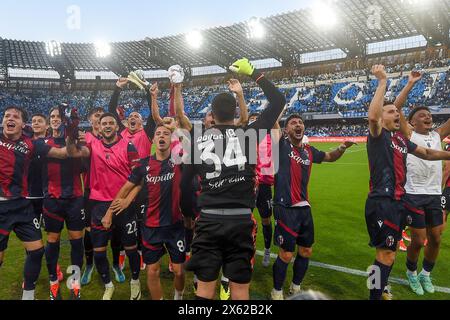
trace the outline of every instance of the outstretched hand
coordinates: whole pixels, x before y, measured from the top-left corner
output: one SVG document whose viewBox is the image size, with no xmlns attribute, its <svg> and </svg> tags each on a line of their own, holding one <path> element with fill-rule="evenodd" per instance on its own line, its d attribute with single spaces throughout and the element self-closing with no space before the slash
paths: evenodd
<svg viewBox="0 0 450 320">
<path fill-rule="evenodd" d="M 121 77 L 121 79 L 120 77 L 116 83 L 116 86 L 122 89 L 127 85 L 129 80 L 127 78 Z"/>
<path fill-rule="evenodd" d="M 227 82 L 230 91 L 237 94 L 238 95 L 243 95 L 243 89 L 241 83 L 236 79 L 231 79 Z"/>
</svg>

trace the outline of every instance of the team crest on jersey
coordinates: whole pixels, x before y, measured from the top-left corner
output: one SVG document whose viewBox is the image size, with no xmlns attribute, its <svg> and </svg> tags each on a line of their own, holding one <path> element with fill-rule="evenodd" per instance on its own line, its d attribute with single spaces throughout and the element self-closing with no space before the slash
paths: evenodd
<svg viewBox="0 0 450 320">
<path fill-rule="evenodd" d="M 284 237 L 281 235 L 280 234 L 277 238 L 278 242 L 279 245 L 283 245 L 284 241 Z"/>
<path fill-rule="evenodd" d="M 412 224 L 413 220 L 411 215 L 408 215 L 406 221 L 407 219 L 407 224 L 410 225 Z"/>
<path fill-rule="evenodd" d="M 395 241 L 394 237 L 392 236 L 388 236 L 386 240 L 386 244 L 388 247 L 392 247 L 394 245 Z"/>
</svg>

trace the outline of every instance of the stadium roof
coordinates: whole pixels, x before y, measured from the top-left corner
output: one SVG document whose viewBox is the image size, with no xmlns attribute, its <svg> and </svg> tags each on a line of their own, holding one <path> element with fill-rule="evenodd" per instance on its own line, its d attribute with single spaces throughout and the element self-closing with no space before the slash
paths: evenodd
<svg viewBox="0 0 450 320">
<path fill-rule="evenodd" d="M 364 1 L 354 0 L 342 0 L 333 4 L 333 9 L 338 17 L 338 25 L 327 31 L 315 26 L 313 19 L 312 9 L 305 9 L 260 19 L 267 32 L 262 40 L 252 40 L 247 37 L 248 27 L 246 21 L 226 27 L 217 27 L 202 31 L 205 45 L 195 51 L 186 44 L 185 35 L 180 35 L 129 42 L 111 43 L 111 55 L 106 58 L 97 58 L 94 44 L 61 43 L 61 55 L 53 56 L 47 54 L 45 43 L 0 39 L 0 75 L 7 68 L 57 70 L 62 77 L 72 77 L 75 71 L 112 71 L 118 74 L 123 74 L 136 69 L 150 70 L 165 69 L 174 64 L 180 64 L 186 68 L 216 65 L 226 67 L 238 57 L 247 57 L 251 60 L 257 60 L 274 58 L 286 66 L 300 65 L 300 54 L 335 49 L 341 49 L 350 56 L 365 55 L 367 44 L 413 36 L 421 35 L 430 40 L 449 45 L 450 7 L 450 0 L 431 0 L 427 1 L 401 0 L 372 0 L 370 4 Z M 375 16 L 379 13 L 382 21 L 378 26 L 370 22 L 370 15 Z M 427 10 L 419 7 L 423 5 L 428 5 Z"/>
</svg>

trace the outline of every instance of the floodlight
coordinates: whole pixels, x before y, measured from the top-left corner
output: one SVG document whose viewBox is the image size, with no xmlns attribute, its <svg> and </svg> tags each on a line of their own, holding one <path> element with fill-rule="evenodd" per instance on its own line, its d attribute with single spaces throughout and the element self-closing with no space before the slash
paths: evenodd
<svg viewBox="0 0 450 320">
<path fill-rule="evenodd" d="M 247 33 L 247 38 L 252 39 L 261 39 L 264 37 L 265 33 L 265 29 L 261 22 L 259 18 L 254 17 L 250 19 L 247 23 L 248 30 Z"/>
<path fill-rule="evenodd" d="M 319 27 L 327 29 L 331 28 L 336 25 L 337 21 L 337 16 L 335 12 L 332 7 L 331 7 L 322 1 L 318 1 L 313 5 L 312 10 L 312 19 L 315 24 Z"/>
<path fill-rule="evenodd" d="M 59 56 L 62 54 L 61 43 L 58 42 L 54 40 L 53 40 L 46 42 L 46 53 L 50 56 L 52 57 Z"/>
<path fill-rule="evenodd" d="M 203 43 L 203 37 L 200 31 L 196 30 L 189 32 L 186 36 L 186 41 L 189 46 L 194 49 L 199 49 Z"/>
<path fill-rule="evenodd" d="M 94 44 L 96 52 L 96 57 L 99 58 L 104 58 L 108 57 L 111 53 L 111 47 L 109 43 L 102 41 L 98 41 L 94 43 Z"/>
</svg>

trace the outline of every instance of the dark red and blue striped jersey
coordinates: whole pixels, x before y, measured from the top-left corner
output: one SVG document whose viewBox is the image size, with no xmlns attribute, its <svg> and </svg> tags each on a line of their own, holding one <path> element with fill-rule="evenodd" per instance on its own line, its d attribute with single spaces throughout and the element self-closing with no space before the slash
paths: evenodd
<svg viewBox="0 0 450 320">
<path fill-rule="evenodd" d="M 139 160 L 139 165 L 132 170 L 129 181 L 138 185 L 144 181 L 142 192 L 145 196 L 146 213 L 145 224 L 148 227 L 164 227 L 173 225 L 182 221 L 182 215 L 180 205 L 180 200 L 181 192 L 180 188 L 181 176 L 181 165 L 174 164 L 170 158 L 163 161 L 159 161 L 153 156 Z"/>
<path fill-rule="evenodd" d="M 301 147 L 296 147 L 292 145 L 287 137 L 282 137 L 279 143 L 279 165 L 278 172 L 275 176 L 275 188 L 274 203 L 285 207 L 300 206 L 309 206 L 308 187 L 313 163 L 322 163 L 326 155 L 324 152 L 320 151 L 309 145 L 304 145 Z"/>
<path fill-rule="evenodd" d="M 82 168 L 82 164 L 81 159 L 75 159 L 71 158 L 65 159 L 53 159 L 45 157 L 43 160 L 43 189 L 45 198 L 62 199 L 69 199 L 81 197 L 83 195 L 81 178 Z M 64 148 L 66 145 L 65 138 L 55 138 L 51 137 L 44 140 L 47 146 L 54 148 Z"/>
<path fill-rule="evenodd" d="M 369 197 L 389 197 L 395 200 L 401 200 L 405 192 L 404 188 L 406 181 L 406 168 L 407 154 L 413 152 L 417 149 L 417 145 L 413 143 L 404 137 L 401 132 L 391 132 L 383 128 L 379 137 L 373 137 L 370 133 L 369 135 L 367 147 L 370 171 L 370 190 Z"/>
<path fill-rule="evenodd" d="M 42 156 L 36 154 L 33 158 L 30 164 L 28 176 L 28 198 L 33 199 L 39 199 L 44 197 L 43 190 L 42 171 L 43 167 L 43 163 Z M 40 139 L 43 140 L 43 138 Z"/>
<path fill-rule="evenodd" d="M 15 141 L 10 140 L 1 133 L 0 134 L 0 197 L 3 200 L 14 200 L 28 197 L 28 176 L 30 164 L 33 158 L 38 155 L 46 156 L 51 148 L 45 144 L 42 140 L 38 140 L 32 141 L 29 137 L 22 136 L 19 140 Z"/>
</svg>

